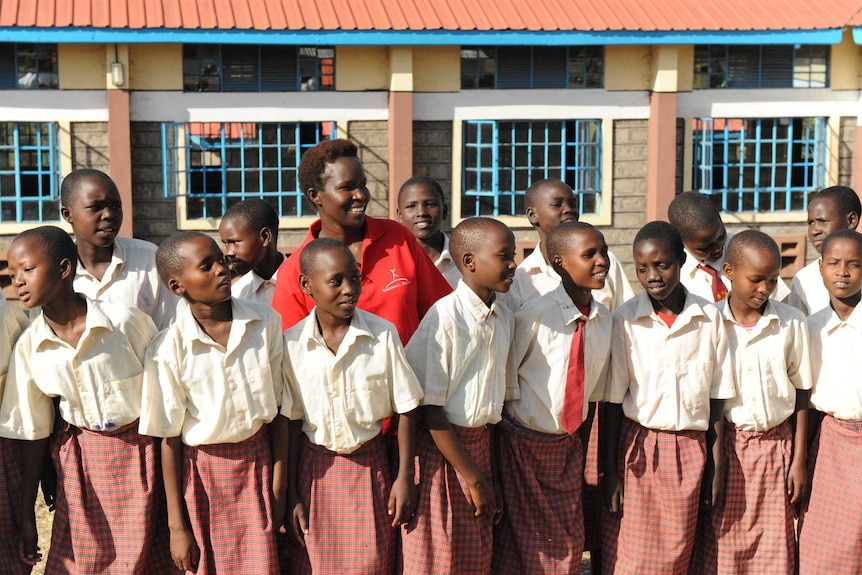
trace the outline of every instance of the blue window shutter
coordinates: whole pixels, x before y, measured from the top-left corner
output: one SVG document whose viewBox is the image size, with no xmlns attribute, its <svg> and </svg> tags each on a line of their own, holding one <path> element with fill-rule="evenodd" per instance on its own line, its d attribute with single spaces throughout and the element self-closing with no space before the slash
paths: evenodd
<svg viewBox="0 0 862 575">
<path fill-rule="evenodd" d="M 261 46 L 261 91 L 298 91 L 297 66 L 297 48 L 289 46 Z"/>
<path fill-rule="evenodd" d="M 568 83 L 567 72 L 567 56 L 565 47 L 535 47 L 533 50 L 533 88 L 566 88 Z"/>
<path fill-rule="evenodd" d="M 17 89 L 17 70 L 15 54 L 15 45 L 12 43 L 0 43 L 0 89 Z"/>
<path fill-rule="evenodd" d="M 531 88 L 531 49 L 528 47 L 499 47 L 497 50 L 497 88 L 502 89 L 527 88 Z"/>
<path fill-rule="evenodd" d="M 761 78 L 761 88 L 789 88 L 793 86 L 794 47 L 787 45 L 780 45 L 776 46 L 764 45 L 762 49 Z"/>
<path fill-rule="evenodd" d="M 755 88 L 759 87 L 760 63 L 760 46 L 729 46 L 728 51 L 726 77 L 726 88 Z"/>
<path fill-rule="evenodd" d="M 254 92 L 259 91 L 259 46 L 222 45 L 222 92 Z"/>
</svg>

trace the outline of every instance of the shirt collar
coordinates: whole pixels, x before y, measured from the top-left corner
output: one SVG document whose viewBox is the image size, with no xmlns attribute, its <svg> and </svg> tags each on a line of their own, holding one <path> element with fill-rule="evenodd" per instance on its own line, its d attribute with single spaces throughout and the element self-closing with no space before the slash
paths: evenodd
<svg viewBox="0 0 862 575">
<path fill-rule="evenodd" d="M 231 298 L 232 322 L 230 334 L 226 351 L 229 352 L 236 348 L 244 333 L 248 324 L 262 319 L 260 315 L 254 308 L 243 301 L 236 298 Z M 191 307 L 187 305 L 177 319 L 176 324 L 185 341 L 191 341 L 196 340 L 209 345 L 217 345 L 215 341 L 203 330 L 192 313 Z"/>
<path fill-rule="evenodd" d="M 440 266 L 444 262 L 450 262 L 454 264 L 449 248 L 450 244 L 450 240 L 447 234 L 443 233 L 443 247 L 441 251 L 439 256 L 435 262 L 435 266 Z"/>
<path fill-rule="evenodd" d="M 346 351 L 352 346 L 354 342 L 361 338 L 366 337 L 374 338 L 375 336 L 368 323 L 365 316 L 366 312 L 357 308 L 354 313 L 348 330 L 340 346 L 336 356 L 343 356 Z M 305 319 L 300 334 L 301 341 L 306 341 L 308 346 L 327 347 L 318 323 L 317 318 L 316 305 Z"/>
<path fill-rule="evenodd" d="M 763 312 L 762 317 L 757 321 L 756 326 L 760 331 L 774 321 L 781 321 L 775 304 L 770 297 L 766 302 Z M 729 297 L 715 304 L 715 305 L 724 320 L 742 326 L 742 324 L 734 317 L 729 304 Z"/>
<path fill-rule="evenodd" d="M 111 329 L 111 324 L 109 319 L 102 309 L 95 304 L 93 300 L 82 294 L 75 294 L 82 297 L 86 300 L 87 308 L 87 312 L 84 331 L 78 343 L 78 348 L 80 348 L 82 343 L 93 330 L 104 329 Z M 60 342 L 64 345 L 68 345 L 59 338 L 50 326 L 49 326 L 42 310 L 33 322 L 34 328 L 34 343 L 37 350 L 44 343 L 48 341 Z"/>
<path fill-rule="evenodd" d="M 115 272 L 123 267 L 125 259 L 125 251 L 118 237 L 116 238 L 113 244 L 113 248 L 111 261 L 103 277 L 112 277 Z M 77 262 L 76 271 L 76 275 L 84 275 L 94 277 L 84 266 L 79 257 Z"/>
<path fill-rule="evenodd" d="M 491 315 L 499 315 L 498 307 L 500 304 L 495 293 L 494 300 L 489 308 L 480 297 L 463 281 L 459 281 L 457 286 L 454 292 L 467 310 L 479 323 L 483 323 L 489 319 Z"/>
<path fill-rule="evenodd" d="M 862 305 L 857 305 L 847 320 L 841 320 L 831 307 L 831 302 L 829 308 L 831 314 L 825 326 L 826 333 L 831 333 L 841 326 L 846 325 L 856 330 L 857 332 L 862 333 Z"/>
<path fill-rule="evenodd" d="M 701 304 L 681 283 L 679 287 L 685 291 L 685 298 L 683 310 L 677 317 L 670 331 L 676 331 L 681 327 L 688 324 L 693 318 L 706 316 L 705 312 Z M 646 317 L 650 317 L 659 322 L 664 323 L 659 317 L 653 308 L 651 301 L 646 291 L 643 291 L 636 296 L 637 300 L 637 305 L 635 319 L 640 319 Z"/>
<path fill-rule="evenodd" d="M 532 253 L 523 260 L 521 265 L 525 271 L 535 273 L 539 272 L 559 281 L 562 281 L 561 278 L 549 263 L 545 261 L 545 259 L 541 251 L 541 241 L 536 246 Z"/>
<path fill-rule="evenodd" d="M 580 310 L 567 293 L 562 283 L 556 287 L 552 293 L 560 308 L 564 323 L 567 325 L 582 318 L 587 321 L 594 319 L 599 315 L 598 302 L 591 298 L 589 313 L 585 317 Z"/>
</svg>

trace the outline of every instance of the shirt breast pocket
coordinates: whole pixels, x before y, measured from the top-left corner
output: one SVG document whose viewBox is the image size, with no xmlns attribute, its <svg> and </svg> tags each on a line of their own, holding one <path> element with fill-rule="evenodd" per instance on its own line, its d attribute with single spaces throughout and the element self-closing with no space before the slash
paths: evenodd
<svg viewBox="0 0 862 575">
<path fill-rule="evenodd" d="M 369 426 L 393 414 L 389 390 L 389 382 L 385 379 L 368 378 L 355 383 L 354 392 L 348 396 L 348 405 L 350 414 L 356 423 L 362 426 Z"/>
<path fill-rule="evenodd" d="M 680 398 L 683 405 L 691 414 L 698 414 L 708 409 L 713 371 L 713 361 L 689 361 L 678 367 L 678 382 L 680 393 Z"/>
<path fill-rule="evenodd" d="M 140 417 L 143 374 L 139 374 L 128 378 L 101 382 L 97 392 L 99 398 L 101 417 L 87 413 L 88 423 L 96 430 L 110 431 L 118 427 L 126 424 Z M 89 421 L 95 417 L 102 421 Z M 85 403 L 84 408 L 85 413 L 89 411 Z"/>
<path fill-rule="evenodd" d="M 251 415 L 267 420 L 271 420 L 276 415 L 277 409 L 277 404 L 280 399 L 275 397 L 275 393 L 272 376 L 271 368 L 268 364 L 258 368 L 249 369 L 247 375 L 248 387 L 252 403 L 251 410 Z"/>
<path fill-rule="evenodd" d="M 782 361 L 774 360 L 768 360 L 763 367 L 763 375 L 766 380 L 765 383 L 766 390 L 769 398 L 778 398 L 787 400 L 791 399 L 791 394 L 795 397 L 795 390 L 787 375 L 786 365 Z"/>
</svg>

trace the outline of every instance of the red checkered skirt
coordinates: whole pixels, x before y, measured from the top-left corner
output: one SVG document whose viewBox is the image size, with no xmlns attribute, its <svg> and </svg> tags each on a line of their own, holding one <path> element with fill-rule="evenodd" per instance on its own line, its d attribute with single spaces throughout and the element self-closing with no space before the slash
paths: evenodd
<svg viewBox="0 0 862 575">
<path fill-rule="evenodd" d="M 819 432 L 809 455 L 810 497 L 799 521 L 799 575 L 831 573 L 862 573 L 862 514 L 859 503 L 862 499 L 862 474 L 859 469 L 862 458 L 862 422 L 843 421 L 827 415 L 823 419 Z"/>
<path fill-rule="evenodd" d="M 796 566 L 795 515 L 787 490 L 787 477 L 791 463 L 793 444 L 793 433 L 789 421 L 785 422 L 766 432 L 744 431 L 726 422 L 724 443 L 727 474 L 726 492 L 723 506 L 716 509 L 702 509 L 691 573 L 710 574 L 726 574 L 743 573 L 751 575 L 794 574 Z"/>
<path fill-rule="evenodd" d="M 20 532 L 18 521 L 18 511 L 21 501 L 22 469 L 22 454 L 25 442 L 12 439 L 0 438 L 0 573 L 12 575 L 25 575 L 30 573 L 31 567 L 22 563 L 18 557 L 18 544 Z"/>
<path fill-rule="evenodd" d="M 384 436 L 380 434 L 350 454 L 339 454 L 310 442 L 303 433 L 298 480 L 299 496 L 307 508 L 309 533 L 305 536 L 305 549 L 291 542 L 288 552 L 289 572 L 296 575 L 361 575 L 392 575 L 394 568 L 396 531 L 392 528 L 387 506 L 391 488 L 391 482 Z"/>
<path fill-rule="evenodd" d="M 598 464 L 598 431 L 599 421 L 604 404 L 598 403 L 593 420 L 584 465 L 584 471 L 585 485 L 583 491 L 583 511 L 585 536 L 584 549 L 588 551 L 601 549 L 601 536 L 602 496 L 600 486 L 600 478 Z"/>
<path fill-rule="evenodd" d="M 606 513 L 603 519 L 602 558 L 604 572 L 619 575 L 688 575 L 695 538 L 700 491 L 706 457 L 706 434 L 702 431 L 663 431 L 648 429 L 624 417 L 621 431 L 619 473 L 623 486 L 624 498 L 622 514 Z"/>
<path fill-rule="evenodd" d="M 251 437 L 241 442 L 193 446 L 183 446 L 183 490 L 190 525 L 201 554 L 196 575 L 218 575 L 240 573 L 247 575 L 273 575 L 279 572 L 276 544 L 272 521 L 273 506 L 271 489 L 272 467 L 268 429 L 265 425 Z"/>
<path fill-rule="evenodd" d="M 44 570 L 47 575 L 71 574 L 86 575 L 149 575 L 175 572 L 170 556 L 160 461 L 159 439 L 138 434 L 136 422 L 108 432 L 86 430 L 63 422 L 51 441 L 51 455 L 57 471 L 57 495 L 50 550 Z"/>
<path fill-rule="evenodd" d="M 495 575 L 580 575 L 584 541 L 582 506 L 583 450 L 579 434 L 550 435 L 529 430 L 509 421 L 498 424 L 500 481 L 505 503 L 503 518 L 494 531 L 494 548 L 492 571 Z"/>
<path fill-rule="evenodd" d="M 402 531 L 403 574 L 408 575 L 486 575 L 491 573 L 492 543 L 492 517 L 476 517 L 468 484 L 440 452 L 427 430 L 420 430 L 417 439 L 417 458 L 416 477 L 418 502 L 415 517 Z M 481 472 L 491 481 L 489 433 L 486 427 L 470 428 L 451 425 L 465 451 Z"/>
</svg>

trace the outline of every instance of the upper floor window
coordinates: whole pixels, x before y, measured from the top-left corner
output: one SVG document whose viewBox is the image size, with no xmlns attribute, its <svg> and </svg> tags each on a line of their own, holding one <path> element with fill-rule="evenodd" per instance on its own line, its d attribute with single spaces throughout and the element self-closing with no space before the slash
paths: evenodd
<svg viewBox="0 0 862 575">
<path fill-rule="evenodd" d="M 163 166 L 166 196 L 185 196 L 186 219 L 219 218 L 233 204 L 247 198 L 261 198 L 270 202 L 281 217 L 306 216 L 315 213 L 298 185 L 298 166 L 303 153 L 334 133 L 334 123 L 166 123 L 162 125 L 163 141 Z"/>
<path fill-rule="evenodd" d="M 0 223 L 59 221 L 60 149 L 58 125 L 54 123 L 0 122 Z"/>
<path fill-rule="evenodd" d="M 503 121 L 489 120 L 465 121 L 463 127 L 463 161 L 461 217 L 485 215 L 496 216 L 516 216 L 525 214 L 524 195 L 528 187 L 535 181 L 548 178 L 561 179 L 570 185 L 578 198 L 580 214 L 599 214 L 601 209 L 601 169 L 602 163 L 601 120 L 524 121 Z"/>
<path fill-rule="evenodd" d="M 825 179 L 825 150 L 826 118 L 815 118 L 779 118 L 745 119 L 701 118 L 692 120 L 693 146 L 693 181 L 695 190 L 714 196 L 718 208 L 726 212 L 781 212 L 807 210 L 807 193 L 823 187 Z"/>
<path fill-rule="evenodd" d="M 531 88 L 603 88 L 604 49 L 600 46 L 544 47 L 461 47 L 461 89 L 491 88 L 506 89 Z"/>
<path fill-rule="evenodd" d="M 202 45 L 183 45 L 183 56 L 184 92 L 253 92 L 276 91 L 334 91 L 335 48 L 253 45 Z"/>
<path fill-rule="evenodd" d="M 59 88 L 58 77 L 57 44 L 0 43 L 0 89 L 55 89 Z"/>
<path fill-rule="evenodd" d="M 695 47 L 694 72 L 694 89 L 721 88 L 806 88 L 829 87 L 829 47 L 818 45 L 767 45 L 761 46 L 708 45 Z"/>
</svg>

